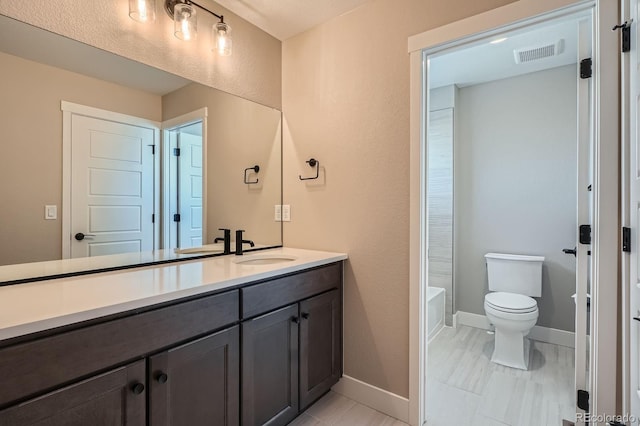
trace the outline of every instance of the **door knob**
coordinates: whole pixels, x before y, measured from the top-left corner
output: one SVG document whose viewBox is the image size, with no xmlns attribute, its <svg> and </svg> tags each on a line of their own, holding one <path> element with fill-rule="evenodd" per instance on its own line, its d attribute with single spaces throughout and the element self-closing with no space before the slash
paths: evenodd
<svg viewBox="0 0 640 426">
<path fill-rule="evenodd" d="M 571 254 L 575 256 L 574 257 L 577 255 L 577 248 L 573 248 L 575 249 L 562 249 L 563 253 L 567 254 Z"/>
<path fill-rule="evenodd" d="M 81 232 L 77 233 L 74 237 L 77 241 L 81 241 L 85 239 L 85 238 L 90 239 L 91 239 L 96 236 L 93 234 L 85 234 Z"/>
</svg>

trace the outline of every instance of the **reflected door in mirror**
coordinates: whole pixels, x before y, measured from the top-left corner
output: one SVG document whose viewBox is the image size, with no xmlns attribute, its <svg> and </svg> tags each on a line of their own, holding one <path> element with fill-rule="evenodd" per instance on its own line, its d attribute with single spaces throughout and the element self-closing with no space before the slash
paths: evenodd
<svg viewBox="0 0 640 426">
<path fill-rule="evenodd" d="M 154 250 L 153 202 L 154 198 L 154 163 L 153 158 L 154 130 L 148 128 L 85 116 L 71 114 L 71 227 L 71 258 Z"/>
</svg>

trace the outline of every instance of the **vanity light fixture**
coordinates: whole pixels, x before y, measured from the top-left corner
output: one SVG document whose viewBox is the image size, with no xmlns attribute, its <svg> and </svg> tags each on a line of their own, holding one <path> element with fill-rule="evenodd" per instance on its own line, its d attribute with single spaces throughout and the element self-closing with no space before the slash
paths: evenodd
<svg viewBox="0 0 640 426">
<path fill-rule="evenodd" d="M 190 0 L 165 0 L 164 6 L 167 12 L 174 20 L 175 36 L 180 39 L 187 40 L 195 38 L 197 33 L 196 7 L 206 12 L 220 20 L 212 26 L 212 43 L 216 51 L 222 56 L 227 56 L 231 55 L 232 49 L 231 26 L 224 22 L 224 16 L 217 14 L 197 3 Z"/>
<path fill-rule="evenodd" d="M 174 21 L 174 34 L 177 38 L 187 41 L 197 38 L 197 11 L 196 7 L 210 14 L 220 21 L 212 25 L 212 40 L 213 48 L 220 56 L 229 56 L 232 52 L 232 47 L 231 26 L 224 22 L 224 17 L 215 13 L 203 6 L 190 0 L 164 0 L 164 8 L 167 13 Z M 129 0 L 129 16 L 136 21 L 144 23 L 155 21 L 155 0 Z"/>
</svg>

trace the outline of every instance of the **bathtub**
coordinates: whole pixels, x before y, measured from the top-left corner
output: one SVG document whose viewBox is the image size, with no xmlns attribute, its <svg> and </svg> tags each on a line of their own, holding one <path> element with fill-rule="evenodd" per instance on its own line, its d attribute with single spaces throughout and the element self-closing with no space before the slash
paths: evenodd
<svg viewBox="0 0 640 426">
<path fill-rule="evenodd" d="M 427 326 L 428 342 L 444 327 L 445 303 L 445 289 L 436 287 L 427 287 L 427 302 L 428 306 L 427 310 L 428 314 L 427 322 Z"/>
</svg>

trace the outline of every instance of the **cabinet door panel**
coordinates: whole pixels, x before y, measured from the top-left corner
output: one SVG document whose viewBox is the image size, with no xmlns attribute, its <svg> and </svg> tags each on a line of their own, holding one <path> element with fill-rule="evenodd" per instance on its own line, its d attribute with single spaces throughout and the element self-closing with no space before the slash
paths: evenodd
<svg viewBox="0 0 640 426">
<path fill-rule="evenodd" d="M 0 426 L 83 426 L 87 425 L 98 426 L 112 426 L 116 425 L 141 426 L 146 425 L 146 393 L 143 386 L 139 393 L 134 393 L 132 389 L 133 385 L 140 384 L 144 386 L 146 374 L 145 361 L 139 361 L 130 365 L 83 381 L 66 387 L 10 408 L 0 411 Z"/>
<path fill-rule="evenodd" d="M 157 426 L 169 425 L 178 426 L 221 425 L 239 425 L 239 326 L 231 328 L 175 348 L 150 358 L 150 373 L 149 381 L 151 389 L 150 406 L 150 424 Z"/>
<path fill-rule="evenodd" d="M 298 414 L 298 305 L 296 304 L 246 322 L 242 324 L 243 355 L 242 360 L 242 424 L 246 426 L 254 426 L 266 424 L 273 426 L 286 424 Z"/>
<path fill-rule="evenodd" d="M 330 389 L 341 377 L 342 361 L 341 336 L 342 332 L 340 295 L 338 290 L 334 290 L 325 294 L 300 302 L 301 321 L 300 326 L 300 401 L 301 409 L 305 408 Z"/>
</svg>

